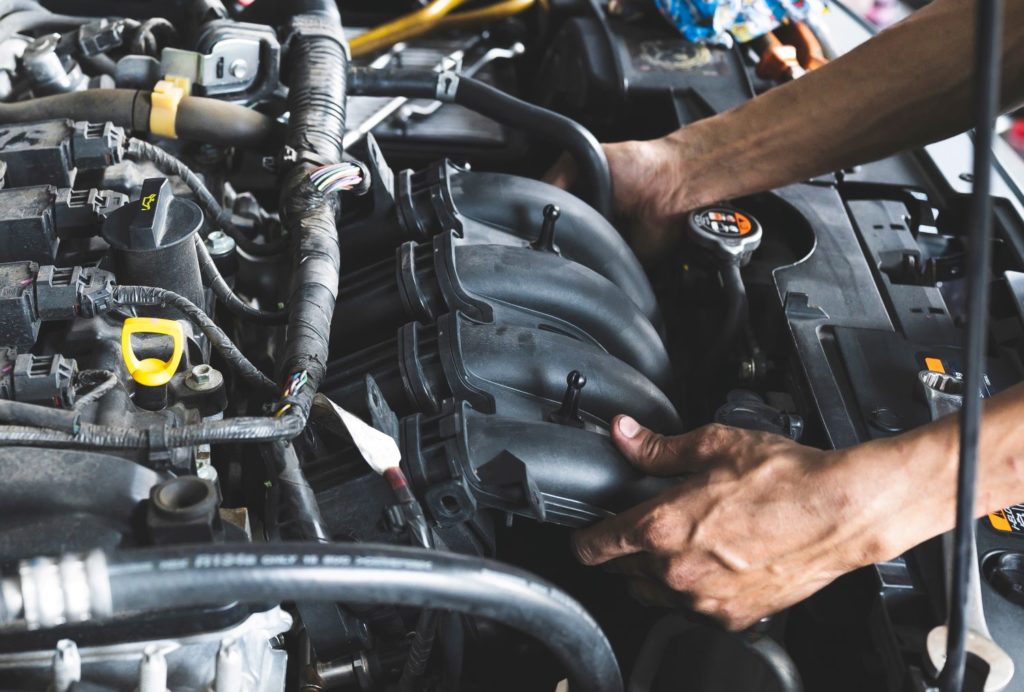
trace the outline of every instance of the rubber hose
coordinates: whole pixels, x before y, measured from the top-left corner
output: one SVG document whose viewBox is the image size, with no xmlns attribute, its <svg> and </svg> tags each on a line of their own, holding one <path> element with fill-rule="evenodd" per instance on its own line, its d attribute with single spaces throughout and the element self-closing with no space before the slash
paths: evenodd
<svg viewBox="0 0 1024 692">
<path fill-rule="evenodd" d="M 581 185 L 586 192 L 585 199 L 606 218 L 612 218 L 614 200 L 611 174 L 605 153 L 597 139 L 582 125 L 565 116 L 514 97 L 492 86 L 471 78 L 429 71 L 411 70 L 380 70 L 361 68 L 350 71 L 350 91 L 354 94 L 374 96 L 402 96 L 448 100 L 508 126 L 520 128 L 557 144 L 569 152 L 577 164 L 580 174 Z M 443 80 L 452 80 L 447 86 Z"/>
<path fill-rule="evenodd" d="M 79 413 L 74 411 L 27 403 L 0 399 L 0 422 L 8 424 L 45 428 L 73 434 L 78 433 L 81 423 L 81 417 Z"/>
<path fill-rule="evenodd" d="M 235 294 L 231 287 L 220 273 L 202 238 L 196 237 L 197 257 L 203 279 L 207 282 L 217 298 L 228 310 L 240 317 L 270 324 L 286 324 L 288 317 L 287 310 L 266 311 L 251 306 Z"/>
<path fill-rule="evenodd" d="M 288 59 L 288 108 L 290 112 L 286 143 L 296 154 L 297 162 L 283 177 L 281 204 L 282 220 L 294 244 L 292 284 L 286 342 L 278 373 L 282 382 L 296 372 L 307 372 L 308 384 L 283 402 L 291 405 L 295 413 L 306 421 L 315 394 L 325 374 L 331 323 L 337 297 L 341 262 L 337 227 L 338 199 L 335 194 L 326 198 L 309 183 L 309 174 L 317 165 L 338 162 L 342 159 L 346 111 L 346 81 L 348 61 L 340 19 L 336 14 L 325 11 L 316 15 L 295 17 L 292 21 L 292 39 Z"/>
<path fill-rule="evenodd" d="M 98 122 L 108 121 L 137 132 L 148 132 L 151 107 L 150 93 L 131 89 L 92 89 L 84 91 L 42 97 L 11 103 L 0 103 L 0 123 L 6 124 L 65 118 Z M 184 97 L 178 106 L 176 129 L 179 138 L 204 142 L 225 146 L 258 146 L 271 140 L 275 126 L 273 120 L 249 108 L 204 97 Z"/>
<path fill-rule="evenodd" d="M 150 162 L 166 175 L 179 177 L 195 195 L 198 203 L 211 221 L 233 239 L 242 250 L 251 255 L 260 257 L 276 255 L 288 248 L 288 238 L 281 238 L 270 243 L 258 243 L 252 240 L 234 225 L 231 212 L 224 208 L 198 175 L 183 162 L 161 148 L 143 140 L 132 138 L 127 145 L 126 154 L 129 158 Z"/>
<path fill-rule="evenodd" d="M 169 306 L 176 308 L 209 339 L 213 347 L 236 373 L 258 391 L 268 395 L 276 395 L 279 391 L 279 387 L 244 356 L 227 335 L 205 312 L 185 297 L 166 289 L 154 287 L 121 285 L 115 287 L 112 293 L 113 301 L 117 304 L 128 307 Z"/>
<path fill-rule="evenodd" d="M 184 546 L 115 553 L 109 559 L 108 572 L 113 614 L 229 603 L 281 601 L 348 603 L 446 609 L 498 622 L 526 633 L 547 646 L 565 668 L 574 692 L 622 692 L 623 686 L 615 655 L 602 630 L 577 601 L 556 587 L 527 572 L 491 560 L 414 548 L 372 545 L 288 543 L 232 546 Z"/>
<path fill-rule="evenodd" d="M 714 360 L 720 357 L 733 347 L 737 338 L 744 327 L 748 318 L 749 309 L 747 296 L 739 265 L 731 262 L 720 269 L 726 300 L 726 310 L 715 345 L 709 353 L 709 358 Z"/>
<path fill-rule="evenodd" d="M 325 543 L 329 542 L 330 537 L 314 493 L 302 469 L 293 445 L 287 442 L 276 442 L 260 446 L 261 451 L 272 464 L 276 472 L 281 501 L 291 512 L 291 516 L 286 519 L 285 524 L 295 527 L 298 539 Z"/>
<path fill-rule="evenodd" d="M 303 422 L 295 416 L 276 417 L 240 417 L 224 420 L 208 421 L 176 428 L 155 426 L 150 428 L 124 428 L 83 423 L 75 434 L 42 428 L 21 426 L 0 426 L 0 446 L 12 445 L 82 449 L 165 449 L 224 443 L 261 443 L 294 439 L 304 428 Z"/>
</svg>

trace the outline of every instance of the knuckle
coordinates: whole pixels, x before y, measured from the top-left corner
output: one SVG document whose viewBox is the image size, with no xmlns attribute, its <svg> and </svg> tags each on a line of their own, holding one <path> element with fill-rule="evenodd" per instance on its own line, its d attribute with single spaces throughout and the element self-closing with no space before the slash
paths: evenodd
<svg viewBox="0 0 1024 692">
<path fill-rule="evenodd" d="M 671 517 L 661 511 L 653 511 L 639 527 L 639 544 L 642 549 L 652 552 L 657 552 L 666 548 L 670 545 L 674 529 Z"/>
<path fill-rule="evenodd" d="M 698 432 L 695 449 L 698 456 L 710 456 L 715 454 L 720 451 L 721 447 L 726 444 L 729 438 L 729 430 L 726 426 L 717 423 L 713 423 L 700 428 Z"/>
<path fill-rule="evenodd" d="M 688 570 L 678 565 L 670 564 L 662 576 L 662 579 L 666 585 L 675 591 L 686 592 L 690 590 L 694 583 Z"/>
</svg>

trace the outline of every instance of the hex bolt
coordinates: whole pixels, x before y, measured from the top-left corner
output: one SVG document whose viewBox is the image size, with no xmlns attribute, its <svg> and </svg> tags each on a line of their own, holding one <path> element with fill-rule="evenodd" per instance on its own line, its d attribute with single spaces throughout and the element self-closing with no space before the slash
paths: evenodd
<svg viewBox="0 0 1024 692">
<path fill-rule="evenodd" d="M 185 378 L 185 384 L 188 389 L 197 392 L 207 392 L 214 391 L 221 387 L 223 383 L 223 375 L 218 370 L 207 364 L 198 364 L 193 366 Z"/>
</svg>

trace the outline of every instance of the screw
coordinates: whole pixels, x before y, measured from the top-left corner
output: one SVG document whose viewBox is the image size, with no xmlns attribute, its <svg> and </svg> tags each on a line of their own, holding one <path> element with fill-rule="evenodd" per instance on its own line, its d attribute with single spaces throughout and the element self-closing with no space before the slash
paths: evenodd
<svg viewBox="0 0 1024 692">
<path fill-rule="evenodd" d="M 248 64 L 244 59 L 239 58 L 230 63 L 229 72 L 232 77 L 239 80 L 245 79 L 249 73 Z"/>
</svg>

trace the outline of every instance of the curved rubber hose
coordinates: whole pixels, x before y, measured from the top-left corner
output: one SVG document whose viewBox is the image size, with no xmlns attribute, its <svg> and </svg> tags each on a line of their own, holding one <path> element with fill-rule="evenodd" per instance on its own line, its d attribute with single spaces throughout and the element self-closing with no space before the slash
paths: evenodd
<svg viewBox="0 0 1024 692">
<path fill-rule="evenodd" d="M 197 257 L 202 277 L 207 282 L 217 298 L 228 310 L 238 316 L 243 318 L 275 325 L 285 324 L 289 318 L 286 310 L 268 311 L 253 307 L 236 295 L 231 287 L 220 273 L 202 238 L 196 237 Z"/>
<path fill-rule="evenodd" d="M 584 198 L 606 218 L 611 218 L 613 211 L 613 193 L 611 173 L 604 151 L 597 139 L 584 127 L 568 117 L 519 99 L 489 85 L 474 79 L 450 74 L 416 70 L 380 70 L 361 68 L 350 71 L 350 93 L 373 96 L 403 96 L 447 100 L 479 113 L 507 126 L 523 129 L 559 145 L 567 151 L 575 161 L 580 173 L 581 186 L 586 192 Z"/>
<path fill-rule="evenodd" d="M 116 125 L 140 132 L 148 132 L 151 107 L 150 93 L 131 89 L 91 89 L 84 91 L 42 97 L 11 103 L 0 103 L 0 124 L 15 123 L 64 118 L 93 121 L 111 121 Z M 228 146 L 258 146 L 271 140 L 275 127 L 273 120 L 249 108 L 204 97 L 184 97 L 179 105 L 176 124 L 178 138 Z"/>
<path fill-rule="evenodd" d="M 975 80 L 973 177 L 967 259 L 965 353 L 966 366 L 963 405 L 960 418 L 956 513 L 952 575 L 948 611 L 948 634 L 945 665 L 939 676 L 939 686 L 942 692 L 961 692 L 965 681 L 969 627 L 967 613 L 970 598 L 972 568 L 977 569 L 975 553 L 975 491 L 977 483 L 983 388 L 986 368 L 993 225 L 991 187 L 994 129 L 999 103 L 1003 0 L 983 0 L 976 3 L 974 54 Z"/>
<path fill-rule="evenodd" d="M 221 328 L 200 308 L 183 296 L 165 289 L 154 287 L 121 285 L 114 288 L 112 293 L 113 301 L 117 304 L 130 307 L 159 306 L 170 306 L 175 308 L 206 335 L 212 346 L 236 372 L 239 376 L 260 392 L 269 395 L 277 395 L 280 390 L 278 386 L 247 359 Z"/>
<path fill-rule="evenodd" d="M 525 571 L 485 559 L 421 549 L 374 545 L 289 543 L 230 547 L 188 546 L 113 553 L 107 562 L 113 614 L 245 601 L 345 602 L 372 605 L 395 605 L 448 610 L 492 620 L 524 632 L 547 646 L 565 668 L 574 692 L 622 692 L 622 682 L 614 652 L 598 625 L 579 603 L 558 588 Z"/>
<path fill-rule="evenodd" d="M 234 225 L 231 212 L 224 208 L 198 175 L 183 162 L 161 148 L 143 140 L 131 138 L 127 145 L 125 153 L 130 158 L 151 163 L 164 174 L 179 177 L 195 195 L 199 204 L 210 220 L 234 240 L 243 251 L 254 256 L 270 256 L 278 254 L 286 249 L 288 245 L 287 237 L 268 243 L 258 243 L 250 239 Z"/>
</svg>

